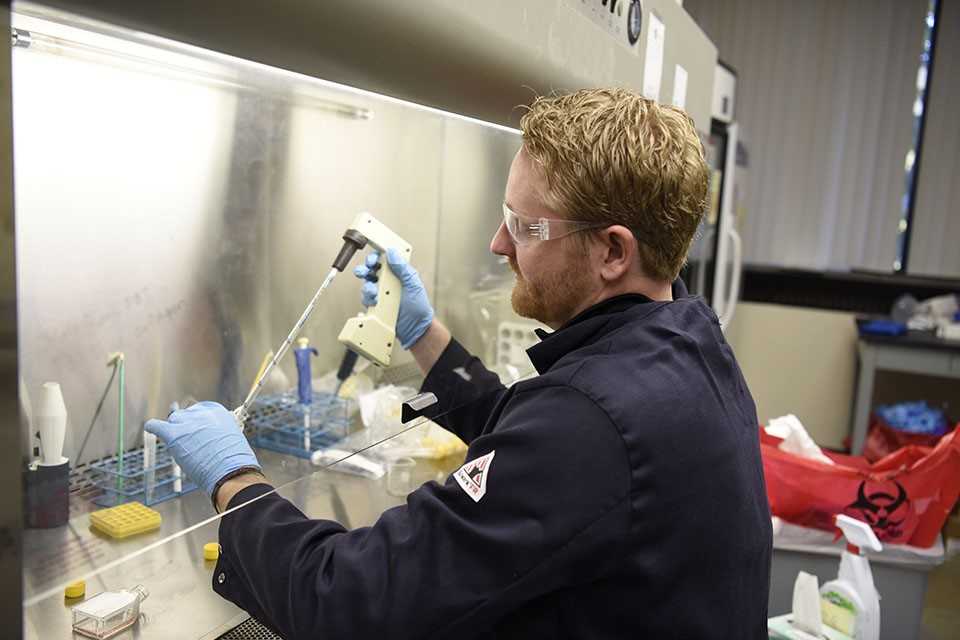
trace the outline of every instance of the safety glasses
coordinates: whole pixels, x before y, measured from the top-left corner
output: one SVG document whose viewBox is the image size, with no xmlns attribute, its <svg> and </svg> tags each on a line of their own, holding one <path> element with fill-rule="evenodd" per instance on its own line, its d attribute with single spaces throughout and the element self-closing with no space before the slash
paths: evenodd
<svg viewBox="0 0 960 640">
<path fill-rule="evenodd" d="M 503 206 L 504 225 L 515 244 L 526 244 L 537 241 L 544 241 L 560 238 L 580 231 L 610 226 L 606 223 L 594 223 L 570 220 L 539 217 L 539 218 L 525 216 L 514 212 L 504 201 Z"/>
</svg>

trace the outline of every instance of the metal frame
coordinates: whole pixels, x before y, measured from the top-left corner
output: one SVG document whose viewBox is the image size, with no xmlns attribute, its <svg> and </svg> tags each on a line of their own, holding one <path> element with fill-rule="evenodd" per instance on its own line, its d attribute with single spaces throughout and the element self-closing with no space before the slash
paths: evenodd
<svg viewBox="0 0 960 640">
<path fill-rule="evenodd" d="M 898 237 L 898 253 L 894 267 L 894 273 L 900 275 L 907 274 L 912 232 L 912 224 L 915 214 L 917 194 L 926 126 L 927 112 L 934 69 L 934 62 L 941 11 L 941 0 L 930 0 L 931 8 L 924 20 L 933 17 L 933 24 L 929 28 L 929 38 L 925 45 L 921 58 L 926 57 L 926 80 L 923 88 L 917 98 L 923 108 L 916 122 L 913 142 L 914 162 L 908 173 L 906 194 L 907 207 L 901 218 L 902 230 Z"/>
<path fill-rule="evenodd" d="M 22 635 L 22 527 L 20 415 L 18 398 L 17 311 L 14 240 L 11 68 L 10 46 L 5 46 L 0 55 L 0 246 L 0 369 L 0 474 L 3 489 L 0 493 L 0 617 L 7 632 L 15 630 L 15 637 Z M 10 27 L 10 2 L 4 1 L 0 6 L 0 21 L 8 34 Z"/>
</svg>

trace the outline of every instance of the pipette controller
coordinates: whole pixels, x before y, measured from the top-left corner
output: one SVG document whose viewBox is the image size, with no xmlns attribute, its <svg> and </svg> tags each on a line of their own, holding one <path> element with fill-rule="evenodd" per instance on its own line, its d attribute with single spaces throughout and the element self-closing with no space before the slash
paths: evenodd
<svg viewBox="0 0 960 640">
<path fill-rule="evenodd" d="M 378 295 L 376 305 L 347 320 L 338 338 L 346 347 L 367 359 L 376 366 L 383 367 L 389 366 L 395 338 L 395 331 L 401 296 L 401 284 L 399 279 L 389 267 L 378 270 L 376 280 Z M 354 220 L 348 232 L 353 231 L 362 237 L 380 253 L 380 260 L 385 260 L 388 249 L 395 249 L 408 262 L 412 252 L 411 245 L 368 213 L 361 213 Z"/>
</svg>

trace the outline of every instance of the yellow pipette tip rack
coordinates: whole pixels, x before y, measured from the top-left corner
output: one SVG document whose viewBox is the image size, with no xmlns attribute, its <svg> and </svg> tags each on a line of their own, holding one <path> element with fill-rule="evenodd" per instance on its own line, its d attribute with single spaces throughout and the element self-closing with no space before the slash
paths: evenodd
<svg viewBox="0 0 960 640">
<path fill-rule="evenodd" d="M 85 594 L 85 581 L 79 580 L 66 586 L 64 594 L 65 598 L 71 599 L 82 598 Z"/>
<path fill-rule="evenodd" d="M 118 539 L 158 529 L 161 524 L 161 514 L 138 502 L 131 502 L 114 507 L 93 512 L 90 515 L 91 524 L 93 528 L 108 536 Z"/>
</svg>

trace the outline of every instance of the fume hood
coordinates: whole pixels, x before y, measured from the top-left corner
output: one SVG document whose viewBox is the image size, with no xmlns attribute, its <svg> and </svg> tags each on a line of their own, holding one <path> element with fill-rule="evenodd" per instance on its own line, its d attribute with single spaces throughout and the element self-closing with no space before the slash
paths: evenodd
<svg viewBox="0 0 960 640">
<path fill-rule="evenodd" d="M 153 507 L 163 518 L 159 530 L 116 540 L 90 530 L 90 512 L 98 508 L 97 464 L 126 452 L 144 459 L 143 422 L 199 397 L 237 404 L 265 355 L 287 331 L 329 267 L 343 230 L 359 211 L 370 211 L 415 246 L 415 260 L 441 318 L 465 345 L 517 380 L 534 372 L 512 356 L 528 337 L 525 322 L 509 309 L 509 268 L 489 253 L 486 240 L 498 229 L 507 170 L 520 143 L 518 107 L 537 94 L 603 85 L 624 86 L 665 102 L 682 102 L 705 136 L 709 134 L 716 49 L 675 0 L 561 0 L 389 3 L 367 1 L 147 3 L 76 0 L 13 4 L 12 89 L 16 232 L 17 316 L 16 348 L 24 423 L 7 425 L 20 444 L 4 448 L 7 473 L 19 477 L 37 456 L 33 407 L 45 381 L 59 382 L 68 418 L 62 454 L 69 462 L 69 511 L 64 525 L 32 530 L 10 525 L 22 539 L 23 573 L 7 574 L 4 592 L 20 603 L 25 638 L 69 637 L 70 614 L 63 589 L 82 577 L 91 593 L 143 584 L 150 590 L 135 637 L 214 638 L 248 617 L 210 591 L 211 567 L 203 559 L 204 544 L 215 541 L 218 518 L 201 492 L 183 491 Z M 364 479 L 315 471 L 308 461 L 271 453 L 262 457 L 279 489 L 308 512 L 353 526 L 368 524 L 400 499 L 371 491 Z M 305 331 L 318 351 L 316 371 L 333 370 L 342 352 L 335 338 L 345 319 L 359 310 L 358 287 L 346 275 L 335 282 Z M 416 365 L 399 350 L 382 381 L 416 385 Z M 123 404 L 108 364 L 124 353 Z M 120 405 L 127 428 L 118 441 Z"/>
</svg>

